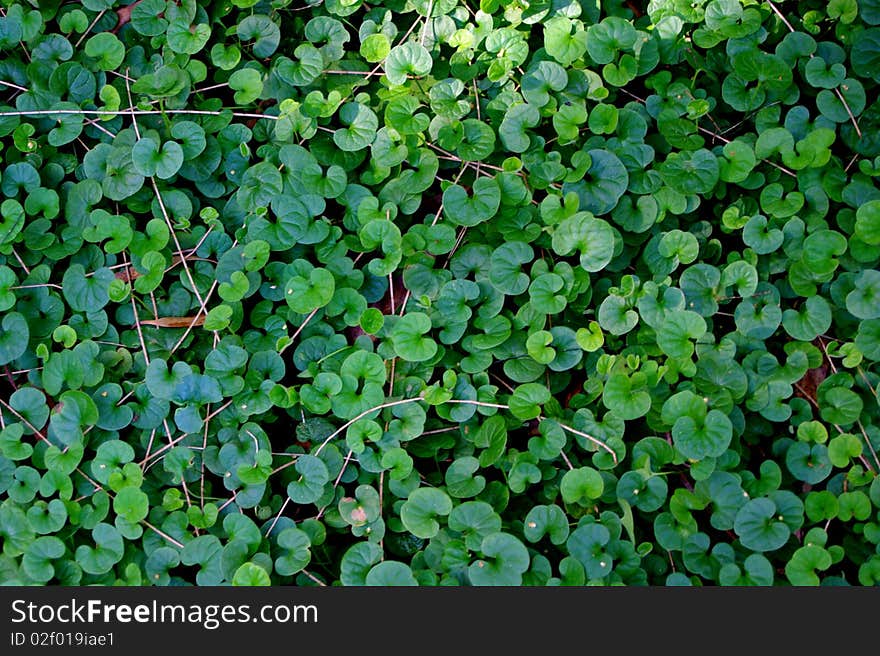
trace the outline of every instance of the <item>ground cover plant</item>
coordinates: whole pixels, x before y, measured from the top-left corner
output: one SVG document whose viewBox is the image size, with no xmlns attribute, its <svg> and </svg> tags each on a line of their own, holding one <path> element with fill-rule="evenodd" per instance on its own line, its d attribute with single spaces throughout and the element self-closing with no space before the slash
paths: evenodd
<svg viewBox="0 0 880 656">
<path fill-rule="evenodd" d="M 0 9 L 0 582 L 21 585 L 873 585 L 880 581 L 880 99 L 880 1 L 614 0 L 261 0 L 1 1 Z"/>
</svg>

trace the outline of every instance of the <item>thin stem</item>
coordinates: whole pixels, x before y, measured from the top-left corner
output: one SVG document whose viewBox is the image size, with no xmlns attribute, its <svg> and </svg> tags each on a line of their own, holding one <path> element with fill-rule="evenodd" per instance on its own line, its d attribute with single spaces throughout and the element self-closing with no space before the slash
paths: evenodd
<svg viewBox="0 0 880 656">
<path fill-rule="evenodd" d="M 326 587 L 327 584 L 323 582 L 305 569 L 300 571 L 308 578 L 314 582 L 321 587 Z"/>
<path fill-rule="evenodd" d="M 172 353 L 177 351 L 195 326 L 197 321 L 201 316 L 205 308 L 201 307 L 194 317 L 192 321 L 173 348 Z M 218 280 L 215 279 L 208 291 L 206 299 L 210 299 L 213 293 L 219 284 Z M 204 315 L 208 315 L 206 311 Z"/>
<path fill-rule="evenodd" d="M 176 248 L 178 252 L 184 252 L 178 239 L 165 204 L 156 182 L 154 176 L 150 176 L 149 178 L 156 197 L 164 220 L 170 232 Z M 181 259 L 188 280 L 200 304 L 202 311 L 207 315 L 207 310 L 205 302 L 200 293 L 187 263 L 186 258 Z M 140 138 L 140 133 L 137 121 L 132 109 L 131 115 L 134 128 L 138 141 Z M 130 105 L 133 104 L 129 79 L 125 79 L 126 89 Z M 127 68 L 126 74 L 130 73 Z M 165 115 L 163 110 L 160 114 Z"/>
<path fill-rule="evenodd" d="M 13 290 L 26 289 L 43 288 L 47 288 L 47 287 L 61 290 L 64 288 L 60 285 L 51 283 L 45 283 L 41 284 L 35 284 L 21 285 L 13 286 L 8 289 Z"/>
<path fill-rule="evenodd" d="M 374 412 L 384 409 L 397 406 L 416 402 L 423 401 L 423 397 L 414 397 L 396 401 L 383 403 L 367 410 L 361 413 L 348 421 L 326 438 L 319 446 L 316 450 L 313 455 L 317 456 L 332 440 L 353 424 Z"/>
<path fill-rule="evenodd" d="M 192 91 L 195 93 L 202 93 L 208 91 L 214 90 L 219 88 L 223 88 L 229 86 L 228 81 L 223 83 L 215 84 L 207 87 L 199 88 Z"/>
<path fill-rule="evenodd" d="M 13 246 L 12 251 L 13 255 L 16 259 L 22 268 L 23 268 L 27 275 L 30 275 L 31 271 L 24 262 L 14 247 Z"/>
<path fill-rule="evenodd" d="M 32 430 L 39 439 L 51 445 L 50 440 L 37 428 L 31 423 L 21 414 L 14 409 L 14 408 L 1 398 L 0 399 L 0 404 L 14 415 L 31 430 Z"/>
<path fill-rule="evenodd" d="M 393 395 L 395 379 L 396 358 L 392 358 L 390 366 L 389 385 L 388 392 L 387 396 L 391 397 Z"/>
<path fill-rule="evenodd" d="M 315 316 L 320 308 L 315 308 L 302 322 L 298 327 L 287 343 L 279 350 L 279 354 L 284 352 L 289 346 L 293 344 L 296 339 L 301 333 L 307 325 L 311 319 Z"/>
<path fill-rule="evenodd" d="M 269 527 L 266 533 L 266 538 L 270 535 L 275 526 L 279 520 L 290 501 L 289 497 L 285 499 L 285 500 Z"/>
<path fill-rule="evenodd" d="M 6 81 L 0 80 L 0 84 L 17 90 L 23 92 L 27 92 L 30 90 L 25 87 L 20 86 Z"/>
<path fill-rule="evenodd" d="M 411 296 L 411 291 L 407 290 L 401 305 L 399 317 L 404 315 L 406 307 L 408 301 Z"/>
<path fill-rule="evenodd" d="M 388 277 L 389 283 L 389 293 L 391 308 L 391 315 L 396 314 L 394 288 L 393 275 L 389 273 Z"/>
<path fill-rule="evenodd" d="M 437 224 L 442 213 L 444 208 L 444 204 L 442 200 L 431 224 L 432 227 Z M 457 175 L 452 184 L 454 185 L 457 184 L 466 169 L 464 164 L 459 171 Z"/>
<path fill-rule="evenodd" d="M 207 447 L 208 434 L 209 428 L 209 423 L 206 419 L 204 423 L 202 450 L 202 454 L 200 458 L 200 508 L 204 511 L 205 495 L 205 460 L 204 453 Z M 206 406 L 209 413 L 210 413 L 210 403 Z"/>
<path fill-rule="evenodd" d="M 385 470 L 383 469 L 380 473 L 378 485 L 379 485 L 379 498 L 380 518 L 384 518 L 383 502 L 384 494 L 384 484 Z M 380 541 L 379 545 L 382 552 L 382 558 L 384 561 L 384 536 Z"/>
<path fill-rule="evenodd" d="M 451 432 L 455 430 L 460 430 L 460 426 L 456 425 L 455 426 L 451 426 L 443 428 L 428 430 L 430 431 L 425 431 L 421 433 L 421 436 L 426 436 L 430 435 L 446 433 L 447 432 Z"/>
<path fill-rule="evenodd" d="M 365 76 L 369 76 L 373 74 L 368 71 L 353 71 L 343 70 L 330 69 L 321 71 L 323 74 L 340 75 L 348 75 Z"/>
<path fill-rule="evenodd" d="M 107 9 L 102 9 L 98 14 L 92 22 L 79 38 L 75 44 L 74 49 L 78 48 L 82 42 L 91 31 L 92 29 L 105 13 Z"/>
<path fill-rule="evenodd" d="M 297 458 L 304 454 L 283 454 L 291 456 L 291 460 L 288 462 L 278 467 L 271 472 L 271 475 L 274 475 L 287 468 L 296 464 Z"/>
<path fill-rule="evenodd" d="M 699 131 L 709 135 L 725 144 L 731 143 L 731 140 L 726 138 L 719 134 L 708 129 L 698 125 L 697 128 Z M 762 161 L 776 168 L 787 175 L 797 178 L 797 174 L 771 160 L 766 159 L 762 159 Z"/>
<path fill-rule="evenodd" d="M 574 470 L 574 467 L 572 463 L 565 452 L 560 450 L 560 454 L 570 470 Z"/>
<path fill-rule="evenodd" d="M 615 465 L 618 464 L 618 459 L 616 453 L 602 441 L 588 434 L 568 426 L 554 419 L 555 422 L 564 430 L 573 434 L 584 438 L 590 441 L 606 451 L 610 454 Z"/>
<path fill-rule="evenodd" d="M 191 434 L 185 433 L 184 434 L 165 445 L 154 453 L 151 454 L 145 457 L 139 464 L 143 468 L 149 458 L 157 458 L 161 454 L 170 449 L 190 435 Z M 148 465 L 151 466 L 156 462 L 155 460 Z"/>
<path fill-rule="evenodd" d="M 221 412 L 227 408 L 232 404 L 232 400 L 230 400 L 214 411 L 208 414 L 208 415 L 205 419 L 205 423 L 209 422 L 212 419 Z"/>
<path fill-rule="evenodd" d="M 420 37 L 419 42 L 421 46 L 424 46 L 424 43 L 426 35 L 426 29 L 430 20 L 431 13 L 432 13 L 434 4 L 434 0 L 430 0 L 424 22 L 420 31 Z"/>
<path fill-rule="evenodd" d="M 424 144 L 429 147 L 439 152 L 451 161 L 460 162 L 464 164 L 472 164 L 469 162 L 465 162 L 460 158 L 431 142 L 425 141 Z M 500 172 L 505 170 L 501 167 L 497 166 L 485 163 L 486 162 L 479 162 L 480 166 Z"/>
<path fill-rule="evenodd" d="M 857 424 L 864 438 L 866 444 L 878 468 L 879 469 L 875 471 L 880 471 L 880 458 L 878 458 L 878 454 L 874 448 L 872 443 L 861 421 L 857 421 Z"/>
<path fill-rule="evenodd" d="M 44 434 L 22 415 L 1 398 L 0 399 L 0 404 L 18 418 L 23 423 L 34 432 L 35 435 L 42 441 L 52 446 L 51 442 Z M 78 467 L 74 470 L 80 474 L 95 487 L 96 491 L 103 489 L 101 485 L 96 482 Z"/>
<path fill-rule="evenodd" d="M 150 360 L 147 347 L 146 346 L 136 304 L 132 293 L 130 297 L 136 329 L 143 352 L 146 366 L 149 366 Z M 127 255 L 124 260 L 126 266 L 130 266 Z"/>
<path fill-rule="evenodd" d="M 0 117 L 19 116 L 81 115 L 90 116 L 107 116 L 132 115 L 136 116 L 176 114 L 210 116 L 221 116 L 228 111 L 233 117 L 278 120 L 279 116 L 255 113 L 235 112 L 227 109 L 214 111 L 185 109 L 145 110 L 134 110 L 128 109 L 111 111 L 107 110 L 63 109 L 44 109 L 42 110 L 10 111 L 0 111 Z"/>
<path fill-rule="evenodd" d="M 859 125 L 848 103 L 842 93 L 839 87 L 833 90 L 843 105 L 854 127 L 856 133 L 859 138 L 863 136 Z"/>
<path fill-rule="evenodd" d="M 155 428 L 151 430 L 150 437 L 146 449 L 144 458 L 141 464 L 141 468 L 143 469 L 143 464 L 150 459 L 151 455 L 152 449 L 155 438 L 156 430 Z"/>
<path fill-rule="evenodd" d="M 794 27 L 780 10 L 775 6 L 771 0 L 768 0 L 768 3 L 771 9 L 785 25 L 792 33 L 796 31 Z"/>
<path fill-rule="evenodd" d="M 344 460 L 343 464 L 337 477 L 333 485 L 334 490 L 338 487 L 342 477 L 346 469 L 352 458 L 353 450 L 349 450 Z M 332 500 L 330 505 L 328 504 L 321 508 L 316 517 L 316 519 L 320 519 L 329 506 L 332 504 Z"/>
<path fill-rule="evenodd" d="M 493 403 L 464 399 L 448 399 L 445 403 L 462 404 L 491 408 L 509 410 L 509 406 L 508 405 Z"/>
<path fill-rule="evenodd" d="M 185 545 L 175 539 L 154 526 L 145 520 L 141 520 L 144 525 L 145 525 L 153 531 L 158 535 L 177 547 L 183 549 Z"/>
<path fill-rule="evenodd" d="M 449 253 L 444 264 L 444 268 L 448 266 L 452 258 L 456 252 L 463 242 L 469 226 L 463 226 L 452 249 Z"/>
<path fill-rule="evenodd" d="M 843 105 L 860 139 L 862 137 L 862 133 L 855 117 L 848 103 L 839 88 L 834 88 L 835 93 Z M 788 28 L 790 32 L 794 33 L 796 30 L 782 12 L 773 4 L 772 0 L 768 0 L 768 3 L 771 9 L 784 24 Z M 813 59 L 814 55 L 810 52 L 809 58 Z"/>
<path fill-rule="evenodd" d="M 227 500 L 220 506 L 218 508 L 218 512 L 222 512 L 227 506 L 234 502 L 237 497 L 237 491 L 235 491 L 232 496 Z"/>
</svg>

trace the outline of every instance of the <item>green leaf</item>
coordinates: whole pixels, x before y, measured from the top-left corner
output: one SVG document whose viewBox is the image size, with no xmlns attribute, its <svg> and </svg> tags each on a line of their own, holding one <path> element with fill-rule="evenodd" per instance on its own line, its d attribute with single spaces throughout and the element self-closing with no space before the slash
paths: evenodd
<svg viewBox="0 0 880 656">
<path fill-rule="evenodd" d="M 748 586 L 769 586 L 773 584 L 774 578 L 774 571 L 771 562 L 761 554 L 753 553 L 747 557 L 743 563 L 743 570 L 736 563 L 728 563 L 722 566 L 719 572 L 719 581 L 722 585 L 731 586 L 735 585 Z"/>
<path fill-rule="evenodd" d="M 555 505 L 539 505 L 532 508 L 524 519 L 524 535 L 529 542 L 536 543 L 547 535 L 553 544 L 558 545 L 565 543 L 569 535 L 570 529 L 564 512 L 559 506 Z"/>
<path fill-rule="evenodd" d="M 176 65 L 163 65 L 153 72 L 142 75 L 131 86 L 132 92 L 145 94 L 155 98 L 170 98 L 181 92 L 190 82 L 186 72 Z"/>
<path fill-rule="evenodd" d="M 568 85 L 568 77 L 565 69 L 558 64 L 548 61 L 540 61 L 537 66 L 529 70 L 522 80 L 522 91 L 527 103 L 542 107 L 546 106 L 550 101 L 550 93 L 563 90 Z M 545 41 L 547 38 L 547 29 L 545 25 Z"/>
<path fill-rule="evenodd" d="M 149 500 L 146 494 L 136 487 L 123 487 L 115 496 L 113 500 L 113 508 L 117 515 L 123 518 L 130 523 L 135 523 L 145 518 L 149 511 Z"/>
<path fill-rule="evenodd" d="M 555 229 L 552 236 L 552 248 L 557 254 L 565 256 L 576 250 L 580 252 L 580 265 L 586 270 L 592 272 L 601 271 L 612 259 L 614 252 L 614 243 L 613 228 L 605 221 L 594 217 L 586 212 L 579 212 L 561 222 Z"/>
<path fill-rule="evenodd" d="M 262 58 L 268 57 L 274 53 L 279 44 L 281 36 L 279 27 L 266 15 L 254 14 L 246 17 L 238 23 L 236 30 L 237 35 L 242 42 L 253 42 L 252 49 L 254 56 Z"/>
<path fill-rule="evenodd" d="M 295 312 L 302 314 L 307 314 L 328 304 L 331 300 L 335 291 L 335 280 L 332 274 L 328 270 L 321 268 L 313 268 L 307 277 L 300 275 L 295 276 L 288 281 L 285 290 L 285 299 L 289 307 Z"/>
<path fill-rule="evenodd" d="M 158 143 L 152 139 L 142 137 L 134 146 L 132 150 L 132 160 L 135 170 L 141 175 L 148 177 L 156 176 L 162 179 L 169 179 L 178 172 L 184 160 L 183 150 L 178 142 L 166 141 L 160 148 Z"/>
<path fill-rule="evenodd" d="M 275 558 L 275 571 L 282 576 L 290 576 L 304 569 L 312 559 L 310 550 L 311 542 L 308 535 L 300 529 L 291 527 L 283 530 L 279 533 L 277 541 L 282 554 Z"/>
<path fill-rule="evenodd" d="M 517 241 L 512 241 L 501 245 L 492 253 L 490 263 L 489 278 L 493 286 L 504 294 L 517 295 L 526 291 L 530 281 L 528 274 L 522 272 L 521 265 L 531 261 L 534 253 L 532 249 L 528 244 Z"/>
<path fill-rule="evenodd" d="M 846 297 L 846 309 L 859 319 L 873 319 L 880 318 L 880 271 L 870 269 L 863 271 L 856 276 L 854 289 Z"/>
<path fill-rule="evenodd" d="M 343 585 L 349 586 L 366 584 L 366 577 L 373 565 L 379 562 L 382 557 L 382 549 L 375 543 L 360 541 L 348 548 L 341 558 L 341 565 L 340 580 Z"/>
<path fill-rule="evenodd" d="M 188 25 L 186 21 L 174 20 L 169 23 L 166 34 L 168 46 L 175 52 L 182 54 L 193 55 L 201 51 L 207 42 L 211 35 L 211 29 L 209 25 L 205 23 L 201 23 L 193 25 Z"/>
<path fill-rule="evenodd" d="M 836 467 L 845 467 L 849 464 L 851 459 L 859 457 L 862 453 L 862 444 L 856 436 L 844 433 L 834 437 L 828 444 L 827 455 L 828 460 Z"/>
<path fill-rule="evenodd" d="M 473 497 L 480 493 L 485 487 L 486 480 L 484 476 L 474 475 L 480 468 L 479 460 L 471 456 L 465 456 L 455 460 L 446 470 L 445 479 L 447 492 L 454 498 L 468 498 Z"/>
<path fill-rule="evenodd" d="M 783 520 L 774 502 L 767 498 L 750 499 L 737 513 L 734 525 L 734 529 L 744 547 L 759 552 L 775 551 L 785 545 L 791 534 L 791 530 Z"/>
<path fill-rule="evenodd" d="M 88 543 L 80 545 L 75 552 L 76 561 L 85 572 L 95 575 L 103 574 L 110 571 L 114 565 L 122 559 L 124 548 L 123 538 L 115 527 L 105 523 L 98 523 L 91 533 L 93 546 Z"/>
<path fill-rule="evenodd" d="M 797 549 L 785 567 L 785 574 L 793 586 L 819 586 L 820 580 L 815 571 L 828 569 L 832 563 L 832 558 L 829 552 L 821 546 L 809 544 Z"/>
<path fill-rule="evenodd" d="M 483 537 L 501 530 L 501 518 L 489 504 L 483 501 L 467 501 L 454 507 L 449 516 L 448 524 L 450 529 L 462 535 L 468 549 L 474 551 L 479 550 Z"/>
<path fill-rule="evenodd" d="M 438 348 L 436 343 L 431 337 L 426 336 L 430 331 L 432 326 L 430 318 L 422 312 L 411 312 L 400 318 L 395 324 L 391 334 L 391 339 L 394 349 L 398 356 L 409 362 L 420 362 L 432 359 L 436 355 Z"/>
<path fill-rule="evenodd" d="M 529 554 L 525 546 L 515 537 L 509 534 L 501 532 L 497 532 L 488 535 L 483 538 L 480 548 L 482 556 L 468 566 L 468 576 L 471 583 L 476 586 L 512 586 L 521 585 L 523 573 L 528 569 L 530 562 Z"/>
<path fill-rule="evenodd" d="M 22 568 L 29 577 L 39 583 L 47 583 L 56 575 L 54 564 L 64 556 L 65 550 L 64 544 L 59 538 L 52 536 L 41 536 L 28 545 L 21 562 Z"/>
<path fill-rule="evenodd" d="M 585 505 L 589 504 L 600 497 L 604 489 L 604 482 L 598 471 L 589 467 L 582 467 L 565 472 L 560 485 L 560 492 L 565 503 L 570 504 L 581 503 Z"/>
<path fill-rule="evenodd" d="M 410 41 L 392 48 L 385 59 L 384 69 L 389 82 L 393 85 L 397 86 L 405 84 L 409 75 L 418 77 L 427 75 L 432 70 L 433 61 L 427 50 L 419 43 Z"/>
<path fill-rule="evenodd" d="M 378 125 L 378 119 L 375 113 L 365 105 L 355 102 L 349 102 L 342 106 L 339 112 L 339 118 L 347 127 L 335 130 L 332 141 L 343 151 L 352 152 L 364 149 L 372 143 L 376 137 Z"/>
<path fill-rule="evenodd" d="M 536 383 L 528 383 L 517 386 L 509 400 L 509 407 L 512 414 L 519 419 L 524 420 L 534 419 L 540 415 L 542 405 L 550 401 L 551 397 L 550 391 L 543 385 Z"/>
<path fill-rule="evenodd" d="M 417 586 L 418 583 L 414 576 L 410 567 L 403 563 L 397 561 L 387 560 L 373 566 L 366 575 L 365 585 L 370 586 L 392 586 L 396 587 L 409 586 Z"/>
<path fill-rule="evenodd" d="M 585 153 L 581 151 L 573 156 L 573 162 L 579 155 L 589 163 L 586 175 L 578 175 L 574 181 L 569 175 L 563 185 L 563 193 L 573 192 L 577 194 L 581 209 L 598 216 L 606 214 L 615 208 L 628 187 L 630 177 L 626 167 L 617 155 L 607 150 L 591 149 Z"/>
<path fill-rule="evenodd" d="M 467 118 L 461 122 L 462 130 L 462 138 L 456 149 L 457 155 L 465 161 L 482 161 L 494 152 L 496 145 L 495 131 L 479 119 Z M 437 89 L 436 84 L 431 90 Z"/>
<path fill-rule="evenodd" d="M 96 406 L 89 396 L 79 391 L 66 391 L 61 394 L 59 401 L 52 409 L 50 417 L 50 426 L 49 436 L 62 444 L 66 447 L 79 440 L 83 437 L 85 428 L 96 425 L 99 419 L 99 414 Z"/>
<path fill-rule="evenodd" d="M 557 16 L 544 23 L 544 47 L 548 53 L 562 65 L 569 66 L 583 55 L 587 51 L 588 35 L 581 25 L 564 16 Z"/>
<path fill-rule="evenodd" d="M 321 459 L 311 455 L 301 455 L 297 460 L 294 469 L 298 476 L 287 485 L 287 496 L 297 504 L 311 504 L 318 500 L 323 494 L 325 485 L 329 482 L 330 475 L 326 465 Z"/>
<path fill-rule="evenodd" d="M 28 324 L 24 316 L 17 312 L 6 312 L 0 322 L 0 365 L 5 365 L 21 357 L 27 350 L 30 332 Z"/>
<path fill-rule="evenodd" d="M 481 177 L 474 182 L 471 195 L 462 187 L 456 184 L 450 186 L 443 193 L 443 207 L 446 218 L 455 224 L 471 227 L 488 220 L 492 218 L 498 210 L 501 200 L 500 188 L 494 178 L 488 177 Z"/>
<path fill-rule="evenodd" d="M 651 397 L 646 388 L 646 380 L 643 374 L 636 373 L 631 377 L 621 373 L 616 373 L 610 375 L 604 386 L 602 399 L 604 406 L 623 419 L 628 420 L 634 420 L 647 414 L 651 407 Z"/>
<path fill-rule="evenodd" d="M 453 503 L 447 494 L 441 490 L 434 488 L 427 488 L 421 487 L 414 490 L 409 494 L 400 511 L 400 518 L 406 530 L 418 537 L 426 539 L 434 537 L 440 529 L 440 525 L 436 518 L 449 515 L 453 507 Z"/>
<path fill-rule="evenodd" d="M 855 33 L 852 40 L 851 60 L 853 69 L 858 76 L 880 81 L 880 34 L 880 28 L 873 27 Z"/>
<path fill-rule="evenodd" d="M 812 485 L 819 483 L 831 474 L 832 468 L 828 453 L 828 447 L 822 444 L 809 445 L 802 442 L 796 442 L 790 446 L 786 454 L 786 465 L 790 472 L 798 479 Z"/>
<path fill-rule="evenodd" d="M 690 340 L 698 340 L 706 333 L 707 327 L 705 320 L 698 313 L 688 310 L 670 313 L 667 317 L 657 334 L 657 344 L 668 357 L 681 359 L 688 358 L 694 353 L 694 347 Z"/>
<path fill-rule="evenodd" d="M 563 311 L 567 303 L 565 296 L 557 293 L 563 290 L 566 281 L 559 275 L 548 273 L 536 277 L 529 286 L 530 303 L 536 311 L 546 314 L 558 314 Z"/>
<path fill-rule="evenodd" d="M 235 102 L 240 105 L 246 105 L 258 99 L 263 90 L 263 84 L 262 77 L 257 70 L 249 68 L 236 70 L 230 77 L 228 83 L 231 89 L 235 90 L 234 98 Z"/>
<path fill-rule="evenodd" d="M 782 319 L 783 326 L 788 334 L 795 339 L 803 341 L 811 341 L 819 335 L 826 333 L 832 325 L 832 314 L 830 304 L 821 296 L 810 296 L 799 310 L 788 309 L 783 312 Z"/>
<path fill-rule="evenodd" d="M 626 300 L 619 296 L 612 295 L 605 298 L 600 305 L 598 313 L 599 325 L 604 329 L 615 335 L 622 335 L 628 332 L 634 328 L 638 322 L 639 318 L 639 314 L 630 308 Z"/>
<path fill-rule="evenodd" d="M 2 216 L 2 223 L 0 223 L 0 244 L 12 243 L 24 226 L 25 220 L 25 212 L 21 205 L 14 199 L 6 199 L 0 206 L 0 216 Z M 9 171 L 7 168 L 7 175 Z"/>
<path fill-rule="evenodd" d="M 634 45 L 637 37 L 636 31 L 631 23 L 617 16 L 609 16 L 600 23 L 591 26 L 588 31 L 587 48 L 591 59 L 599 64 L 606 64 L 612 61 L 621 49 L 629 49 Z"/>
<path fill-rule="evenodd" d="M 107 32 L 102 32 L 93 36 L 86 41 L 85 46 L 85 54 L 96 59 L 98 67 L 102 70 L 107 71 L 117 69 L 123 61 L 125 57 L 125 47 L 121 41 L 114 34 Z"/>
<path fill-rule="evenodd" d="M 540 121 L 540 114 L 537 107 L 528 103 L 520 103 L 510 107 L 506 112 L 498 130 L 502 145 L 507 149 L 515 153 L 521 153 L 527 150 L 531 142 L 528 129 L 536 127 Z"/>
<path fill-rule="evenodd" d="M 729 417 L 719 410 L 707 408 L 708 397 L 702 398 L 690 391 L 683 391 L 675 394 L 666 400 L 662 409 L 663 421 L 672 425 L 672 436 L 674 445 L 685 456 L 695 461 L 707 458 L 715 458 L 722 455 L 732 440 L 733 427 Z"/>
<path fill-rule="evenodd" d="M 614 561 L 613 557 L 607 548 L 611 539 L 609 530 L 603 525 L 593 523 L 578 527 L 571 534 L 566 542 L 566 546 L 570 554 L 582 564 L 588 577 L 592 579 L 600 579 L 610 574 L 614 566 Z"/>
<path fill-rule="evenodd" d="M 668 186 L 682 194 L 708 194 L 716 185 L 720 176 L 720 170 L 717 158 L 705 148 L 690 152 L 674 152 L 670 154 L 658 169 L 664 181 Z"/>
<path fill-rule="evenodd" d="M 368 63 L 377 63 L 383 61 L 388 55 L 391 48 L 389 39 L 385 34 L 379 33 L 375 33 L 366 36 L 361 42 L 359 52 Z"/>
<path fill-rule="evenodd" d="M 855 233 L 861 240 L 868 244 L 875 245 L 880 245 L 880 200 L 872 200 L 859 207 L 856 212 Z"/>
<path fill-rule="evenodd" d="M 269 575 L 265 569 L 254 563 L 250 562 L 246 562 L 239 566 L 236 570 L 232 579 L 232 586 L 271 586 L 271 580 Z"/>
<path fill-rule="evenodd" d="M 836 424 L 845 425 L 851 424 L 858 420 L 864 406 L 863 402 L 860 396 L 851 390 L 844 387 L 832 387 L 821 390 L 819 396 L 820 414 L 823 420 Z"/>
</svg>

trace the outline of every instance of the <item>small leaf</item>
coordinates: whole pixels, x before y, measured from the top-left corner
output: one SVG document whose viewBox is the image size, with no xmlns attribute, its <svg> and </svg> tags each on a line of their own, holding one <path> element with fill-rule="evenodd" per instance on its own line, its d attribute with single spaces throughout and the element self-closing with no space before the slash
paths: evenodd
<svg viewBox="0 0 880 656">
<path fill-rule="evenodd" d="M 440 529 L 440 525 L 436 518 L 447 516 L 452 511 L 453 505 L 451 500 L 447 494 L 441 490 L 433 488 L 424 488 L 420 487 L 411 492 L 401 508 L 400 517 L 405 528 L 416 537 L 427 539 L 434 537 Z"/>
<path fill-rule="evenodd" d="M 431 70 L 433 61 L 427 50 L 418 43 L 411 41 L 392 48 L 385 59 L 385 72 L 388 79 L 393 85 L 404 85 L 409 75 L 417 77 L 427 75 Z"/>
</svg>

